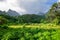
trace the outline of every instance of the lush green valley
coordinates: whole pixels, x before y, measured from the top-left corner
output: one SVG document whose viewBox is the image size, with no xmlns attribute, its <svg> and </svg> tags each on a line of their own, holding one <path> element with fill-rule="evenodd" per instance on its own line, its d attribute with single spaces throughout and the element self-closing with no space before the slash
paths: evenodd
<svg viewBox="0 0 60 40">
<path fill-rule="evenodd" d="M 43 15 L 29 14 L 22 15 L 18 16 L 11 16 L 9 15 L 5 12 L 0 11 L 0 40 L 60 40 L 60 12 L 54 9 L 58 7 L 56 6 L 59 4 L 55 3 L 52 7 L 47 13 Z"/>
</svg>

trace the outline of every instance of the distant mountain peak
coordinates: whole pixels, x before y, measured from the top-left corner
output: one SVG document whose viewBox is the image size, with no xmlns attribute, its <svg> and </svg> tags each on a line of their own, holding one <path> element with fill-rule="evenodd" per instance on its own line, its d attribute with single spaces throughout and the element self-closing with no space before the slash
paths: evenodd
<svg viewBox="0 0 60 40">
<path fill-rule="evenodd" d="M 7 11 L 8 15 L 13 16 L 17 16 L 21 15 L 17 12 L 13 10 L 10 9 Z"/>
</svg>

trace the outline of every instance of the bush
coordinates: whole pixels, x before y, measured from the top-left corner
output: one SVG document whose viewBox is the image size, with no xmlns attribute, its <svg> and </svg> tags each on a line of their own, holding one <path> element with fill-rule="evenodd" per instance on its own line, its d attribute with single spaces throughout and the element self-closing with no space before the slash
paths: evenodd
<svg viewBox="0 0 60 40">
<path fill-rule="evenodd" d="M 58 32 L 58 30 L 54 29 L 46 29 L 34 28 L 29 28 L 23 27 L 25 28 L 13 29 L 9 29 L 1 31 L 0 30 L 0 35 L 2 31 L 2 36 L 1 40 L 51 40 L 60 39 L 58 35 L 56 34 L 60 34 Z M 8 28 L 4 26 L 3 28 L 5 29 Z"/>
<path fill-rule="evenodd" d="M 9 29 L 8 26 L 1 26 L 1 28 L 5 29 Z"/>
</svg>

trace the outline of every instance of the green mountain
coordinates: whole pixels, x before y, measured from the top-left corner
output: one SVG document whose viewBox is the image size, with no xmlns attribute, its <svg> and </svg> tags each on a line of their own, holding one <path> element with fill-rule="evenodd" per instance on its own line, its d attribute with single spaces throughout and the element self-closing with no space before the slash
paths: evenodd
<svg viewBox="0 0 60 40">
<path fill-rule="evenodd" d="M 26 14 L 18 16 L 11 16 L 7 14 L 9 13 L 2 11 L 0 11 L 0 23 L 3 24 L 14 24 L 27 23 L 40 23 L 42 22 L 40 21 L 45 19 L 45 16 L 43 15 L 29 14 Z"/>
<path fill-rule="evenodd" d="M 59 25 L 60 21 L 60 3 L 54 3 L 51 8 L 46 15 L 46 17 L 48 21 L 49 22 L 53 22 L 54 21 L 58 23 Z"/>
<path fill-rule="evenodd" d="M 36 14 L 24 14 L 24 15 L 19 15 L 19 14 L 17 14 L 17 12 L 11 10 L 9 10 L 9 12 L 5 12 L 5 11 L 0 11 L 0 24 L 4 24 L 5 23 L 5 24 L 20 24 L 20 23 L 44 23 L 44 22 L 46 23 L 47 22 L 47 23 L 56 23 L 56 24 L 60 24 L 60 3 L 55 3 L 52 5 L 51 9 L 47 12 L 47 14 L 44 15 L 36 15 Z M 20 16 L 14 16 L 15 15 L 15 13 Z M 13 14 L 13 15 L 12 14 Z M 11 15 L 12 15 L 12 16 Z"/>
<path fill-rule="evenodd" d="M 16 18 L 9 15 L 7 15 L 7 13 L 3 11 L 0 11 L 0 25 L 3 24 L 13 23 L 16 22 L 17 19 Z"/>
</svg>

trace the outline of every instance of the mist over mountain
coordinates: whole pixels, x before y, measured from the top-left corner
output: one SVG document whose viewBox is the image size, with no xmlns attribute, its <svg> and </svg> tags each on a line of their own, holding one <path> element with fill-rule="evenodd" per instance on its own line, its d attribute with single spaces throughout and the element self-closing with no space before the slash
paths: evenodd
<svg viewBox="0 0 60 40">
<path fill-rule="evenodd" d="M 17 12 L 13 10 L 9 9 L 7 12 L 8 15 L 13 16 L 18 16 L 21 15 Z"/>
<path fill-rule="evenodd" d="M 5 11 L 7 12 L 10 8 L 11 9 L 19 13 L 20 14 L 38 14 L 38 12 L 42 12 L 46 13 L 51 7 L 53 3 L 57 2 L 57 0 L 0 0 L 0 6 L 1 4 L 0 9 L 0 10 Z"/>
<path fill-rule="evenodd" d="M 4 15 L 13 16 L 19 16 L 21 15 L 17 12 L 13 10 L 9 9 L 6 13 L 6 11 L 1 11 L 0 9 L 0 15 Z"/>
<path fill-rule="evenodd" d="M 26 15 L 28 15 L 26 14 L 30 15 L 35 13 L 32 13 L 28 14 L 30 13 L 22 14 L 21 14 L 13 10 L 9 9 L 6 13 L 6 11 L 0 11 L 0 14 L 4 14 L 2 15 L 6 14 L 4 15 L 15 16 Z M 34 15 L 44 15 L 46 13 L 40 12 L 37 13 L 37 14 Z"/>
</svg>

